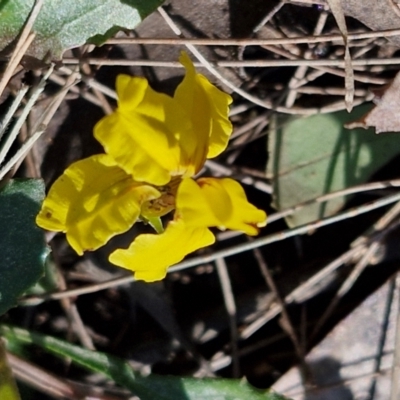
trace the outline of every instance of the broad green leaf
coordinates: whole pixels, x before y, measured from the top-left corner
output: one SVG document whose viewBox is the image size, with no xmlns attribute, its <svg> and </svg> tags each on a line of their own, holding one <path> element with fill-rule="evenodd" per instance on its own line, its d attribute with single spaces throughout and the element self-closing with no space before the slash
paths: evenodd
<svg viewBox="0 0 400 400">
<path fill-rule="evenodd" d="M 42 295 L 46 293 L 57 291 L 59 288 L 59 276 L 60 272 L 58 271 L 56 266 L 52 258 L 53 257 L 47 257 L 44 266 L 44 273 L 42 277 L 32 286 L 24 293 L 25 296 L 29 296 L 34 295 L 32 296 Z M 33 303 L 29 303 L 30 306 Z M 37 301 L 40 302 L 40 300 Z"/>
<path fill-rule="evenodd" d="M 369 106 L 357 107 L 350 115 L 346 111 L 327 114 L 321 114 L 303 118 L 278 119 L 278 129 L 270 133 L 269 144 L 270 157 L 267 169 L 267 176 L 273 180 L 274 188 L 274 207 L 278 210 L 283 210 L 302 202 L 310 200 L 321 195 L 343 189 L 355 185 L 365 183 L 377 171 L 394 157 L 400 153 L 400 134 L 394 134 L 376 135 L 373 129 L 354 129 L 350 130 L 343 127 L 346 122 L 357 120 L 369 110 Z M 301 225 L 335 213 L 344 205 L 346 199 L 342 196 L 331 200 L 325 203 L 315 203 L 300 210 L 287 218 L 287 223 L 292 227 Z"/>
<path fill-rule="evenodd" d="M 52 337 L 5 325 L 0 325 L 0 333 L 10 340 L 39 345 L 51 353 L 69 358 L 74 362 L 92 371 L 102 373 L 120 385 L 125 387 L 142 400 L 247 400 L 285 400 L 285 398 L 275 393 L 255 389 L 244 381 L 225 379 L 214 379 L 208 378 L 202 379 L 152 375 L 144 377 L 134 373 L 128 362 L 116 357 L 99 352 L 94 352 Z"/>
<path fill-rule="evenodd" d="M 49 53 L 51 58 L 60 58 L 64 50 L 82 45 L 91 39 L 92 43 L 99 44 L 117 32 L 120 28 L 133 29 L 148 15 L 155 10 L 164 1 L 162 0 L 61 0 L 46 0 L 33 27 L 36 37 L 27 54 L 41 59 Z M 35 0 L 0 0 L 0 50 L 2 50 L 16 38 L 28 16 Z"/>
<path fill-rule="evenodd" d="M 19 180 L 13 180 L 0 190 L 0 255 L 0 316 L 15 305 L 18 297 L 36 283 L 43 274 L 44 264 L 48 251 L 44 238 L 43 231 L 36 226 L 35 219 L 44 197 L 44 183 L 37 179 L 23 179 Z"/>
</svg>

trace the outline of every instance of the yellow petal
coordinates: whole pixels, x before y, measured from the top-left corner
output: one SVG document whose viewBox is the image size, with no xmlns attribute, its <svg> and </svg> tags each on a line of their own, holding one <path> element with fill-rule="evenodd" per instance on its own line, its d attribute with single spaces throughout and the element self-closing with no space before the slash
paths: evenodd
<svg viewBox="0 0 400 400">
<path fill-rule="evenodd" d="M 177 87 L 174 98 L 154 91 L 149 85 L 146 79 L 124 75 L 119 75 L 117 79 L 118 107 L 116 111 L 100 120 L 95 126 L 94 135 L 104 147 L 107 154 L 111 155 L 123 169 L 138 181 L 143 181 L 159 186 L 167 184 L 172 176 L 180 175 L 192 176 L 201 169 L 206 158 L 215 157 L 225 149 L 233 127 L 228 118 L 228 107 L 232 99 L 209 82 L 204 76 L 197 74 L 192 63 L 186 53 L 182 53 L 180 60 L 186 69 L 186 74 L 181 84 Z"/>
<path fill-rule="evenodd" d="M 228 194 L 225 191 L 217 192 L 213 199 L 214 205 L 213 208 L 202 189 L 193 179 L 185 178 L 179 186 L 176 201 L 176 212 L 188 225 L 197 227 L 202 226 L 210 227 L 222 225 L 222 222 L 228 219 L 232 212 L 232 205 Z"/>
<path fill-rule="evenodd" d="M 134 223 L 139 216 L 141 204 L 151 199 L 157 198 L 160 194 L 155 188 L 133 181 L 132 177 L 119 168 L 111 157 L 107 155 L 96 155 L 74 163 L 65 170 L 62 176 L 58 178 L 51 188 L 36 219 L 37 224 L 41 227 L 48 230 L 65 232 L 69 243 L 79 255 L 86 250 L 93 250 L 102 246 L 114 235 L 127 231 Z"/>
<path fill-rule="evenodd" d="M 210 227 L 214 226 L 223 229 L 229 229 L 241 231 L 249 235 L 256 235 L 258 232 L 258 227 L 265 226 L 266 222 L 266 213 L 249 203 L 243 189 L 239 183 L 231 179 L 201 178 L 196 181 L 186 177 L 181 183 L 178 190 L 176 202 L 176 213 L 184 220 L 187 225 L 195 227 L 206 226 Z"/>
<path fill-rule="evenodd" d="M 124 75 L 119 75 L 117 79 L 118 107 L 115 112 L 101 119 L 94 128 L 94 135 L 104 147 L 107 154 L 111 155 L 117 162 L 120 167 L 133 176 L 135 180 L 147 182 L 159 186 L 167 184 L 170 180 L 170 176 L 179 174 L 184 163 L 178 137 L 186 137 L 192 129 L 192 125 L 185 112 L 172 98 L 164 94 L 156 92 L 150 87 L 146 79 Z"/>
<path fill-rule="evenodd" d="M 160 280 L 164 278 L 169 267 L 179 262 L 188 254 L 200 248 L 213 244 L 215 240 L 214 235 L 207 228 L 203 227 L 199 228 L 187 227 L 182 220 L 176 220 L 169 223 L 164 233 L 160 234 L 142 234 L 137 237 L 128 249 L 118 249 L 110 255 L 109 260 L 111 263 L 135 272 L 135 279 L 150 282 Z"/>
<path fill-rule="evenodd" d="M 179 61 L 185 66 L 186 74 L 182 82 L 177 88 L 175 92 L 174 99 L 185 109 L 191 120 L 194 127 L 191 138 L 181 137 L 180 144 L 196 167 L 195 171 L 198 172 L 203 165 L 206 158 L 211 158 L 215 157 L 225 150 L 230 136 L 232 132 L 232 125 L 228 117 L 229 109 L 229 105 L 232 101 L 232 97 L 221 91 L 215 86 L 203 75 L 196 73 L 194 66 L 187 53 L 182 52 Z"/>
</svg>

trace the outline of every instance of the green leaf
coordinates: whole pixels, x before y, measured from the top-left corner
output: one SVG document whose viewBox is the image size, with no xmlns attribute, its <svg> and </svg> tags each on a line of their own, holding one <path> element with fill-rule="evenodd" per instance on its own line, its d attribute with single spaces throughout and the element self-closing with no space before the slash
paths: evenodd
<svg viewBox="0 0 400 400">
<path fill-rule="evenodd" d="M 25 296 L 29 296 L 34 295 L 32 296 L 42 295 L 46 293 L 58 291 L 59 287 L 59 273 L 55 264 L 50 255 L 46 260 L 44 264 L 44 273 L 42 277 L 32 286 L 24 293 Z M 32 305 L 32 303 L 30 302 L 27 304 Z M 38 302 L 42 302 L 39 299 Z"/>
<path fill-rule="evenodd" d="M 0 240 L 1 257 L 0 262 L 0 316 L 10 308 L 14 306 L 19 296 L 36 283 L 43 274 L 44 264 L 48 251 L 44 238 L 43 231 L 36 226 L 35 219 L 44 197 L 44 184 L 42 180 L 34 179 L 24 179 L 20 180 L 12 180 L 3 187 L 0 192 L 0 227 L 1 231 Z"/>
<path fill-rule="evenodd" d="M 365 183 L 370 177 L 395 156 L 400 153 L 400 134 L 394 134 L 376 135 L 373 129 L 347 129 L 342 126 L 347 122 L 357 120 L 369 110 L 370 106 L 357 107 L 350 115 L 346 111 L 327 114 L 321 114 L 303 118 L 280 119 L 278 123 L 279 128 L 275 131 L 270 133 L 269 144 L 270 157 L 267 169 L 267 176 L 274 181 L 274 207 L 279 211 L 319 196 L 355 185 Z M 330 200 L 325 203 L 314 203 L 300 210 L 286 219 L 290 227 L 298 226 L 336 213 L 346 203 L 343 196 Z"/>
<path fill-rule="evenodd" d="M 92 43 L 99 44 L 117 32 L 120 28 L 133 29 L 148 15 L 161 5 L 163 0 L 60 0 L 46 0 L 32 29 L 36 34 L 35 40 L 26 54 L 41 59 L 49 52 L 51 58 L 60 58 L 62 53 L 67 49 L 79 46 L 92 39 Z M 35 0 L 2 0 L 0 4 L 0 50 L 2 50 L 17 37 L 33 6 Z"/>
<path fill-rule="evenodd" d="M 52 337 L 5 325 L 0 325 L 0 333 L 12 342 L 16 340 L 28 344 L 37 344 L 53 354 L 70 358 L 74 362 L 92 371 L 99 372 L 105 375 L 120 385 L 130 390 L 142 400 L 250 400 L 285 400 L 285 398 L 275 393 L 255 389 L 244 381 L 225 379 L 215 379 L 207 378 L 203 379 L 150 375 L 145 377 L 135 374 L 129 364 L 122 359 L 99 352 L 94 352 Z"/>
<path fill-rule="evenodd" d="M 141 216 L 142 221 L 149 224 L 156 232 L 156 233 L 161 234 L 164 232 L 164 228 L 161 217 L 147 217 Z"/>
<path fill-rule="evenodd" d="M 0 340 L 0 399 L 11 400 L 20 400 L 18 389 L 7 361 L 6 354 L 2 340 Z"/>
</svg>

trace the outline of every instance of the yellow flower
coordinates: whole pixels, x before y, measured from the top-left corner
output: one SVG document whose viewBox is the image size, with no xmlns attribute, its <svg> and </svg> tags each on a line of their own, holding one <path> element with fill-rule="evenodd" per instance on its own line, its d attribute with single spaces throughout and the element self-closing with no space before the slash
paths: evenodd
<svg viewBox="0 0 400 400">
<path fill-rule="evenodd" d="M 218 156 L 226 147 L 233 128 L 227 116 L 231 97 L 212 85 L 203 75 L 197 73 L 187 54 L 182 52 L 180 59 L 186 70 L 185 76 L 172 98 L 150 88 L 146 79 L 121 75 L 117 77 L 118 106 L 115 112 L 101 119 L 95 127 L 94 134 L 103 146 L 106 154 L 96 155 L 73 163 L 52 186 L 36 219 L 38 225 L 45 229 L 65 232 L 69 243 L 78 254 L 101 247 L 113 236 L 125 232 L 140 218 L 155 224 L 158 218 L 175 209 L 174 216 L 163 233 L 139 235 L 127 249 L 118 249 L 110 255 L 110 263 L 135 271 L 135 278 L 150 282 L 164 278 L 168 267 L 182 260 L 187 254 L 213 243 L 216 239 L 209 228 L 240 230 L 250 235 L 258 234 L 258 227 L 266 225 L 266 214 L 249 203 L 240 184 L 231 179 L 202 178 L 192 179 L 203 167 L 206 159 Z"/>
</svg>

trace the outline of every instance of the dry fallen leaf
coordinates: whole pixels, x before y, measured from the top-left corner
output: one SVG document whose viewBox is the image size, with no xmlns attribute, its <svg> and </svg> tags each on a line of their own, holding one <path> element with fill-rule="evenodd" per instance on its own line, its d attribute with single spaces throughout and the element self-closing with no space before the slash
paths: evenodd
<svg viewBox="0 0 400 400">
<path fill-rule="evenodd" d="M 346 24 L 345 17 L 341 3 L 341 0 L 327 0 L 329 6 L 338 26 L 343 38 L 345 46 L 345 70 L 346 74 L 345 79 L 345 87 L 346 91 L 345 100 L 347 111 L 350 113 L 353 107 L 354 93 L 355 90 L 354 85 L 354 73 L 351 61 L 351 57 L 349 49 L 348 40 L 348 33 Z"/>
<path fill-rule="evenodd" d="M 375 31 L 398 29 L 400 26 L 400 17 L 398 12 L 396 12 L 399 6 L 397 0 L 375 0 L 371 1 L 349 0 L 341 0 L 342 9 L 345 15 L 350 16 L 358 20 L 371 29 Z M 388 38 L 389 42 L 398 46 L 400 46 L 400 35 Z"/>
<path fill-rule="evenodd" d="M 400 73 L 398 73 L 392 82 L 380 93 L 384 93 L 375 99 L 376 106 L 367 114 L 359 120 L 345 125 L 348 128 L 364 127 L 362 128 L 375 127 L 376 133 L 389 132 L 400 132 Z"/>
</svg>

